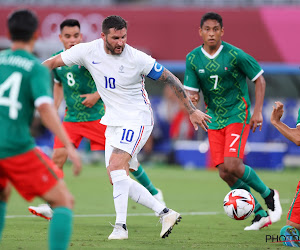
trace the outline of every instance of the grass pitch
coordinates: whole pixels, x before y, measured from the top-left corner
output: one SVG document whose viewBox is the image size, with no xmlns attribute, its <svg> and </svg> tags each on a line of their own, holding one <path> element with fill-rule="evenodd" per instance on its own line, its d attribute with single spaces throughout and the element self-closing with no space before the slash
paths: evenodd
<svg viewBox="0 0 300 250">
<path fill-rule="evenodd" d="M 129 239 L 121 241 L 108 241 L 107 238 L 113 229 L 108 222 L 114 223 L 114 206 L 112 196 L 112 188 L 108 180 L 105 167 L 101 165 L 86 165 L 80 177 L 72 177 L 70 165 L 65 167 L 65 177 L 69 188 L 75 197 L 76 202 L 74 210 L 74 225 L 73 234 L 70 246 L 70 250 L 94 249 L 194 249 L 287 249 L 280 243 L 265 242 L 268 235 L 277 236 L 281 227 L 285 225 L 287 212 L 294 196 L 300 173 L 300 169 L 291 169 L 280 172 L 262 171 L 256 171 L 267 185 L 279 191 L 283 209 L 283 215 L 281 221 L 259 231 L 243 231 L 244 227 L 250 224 L 253 216 L 244 221 L 235 221 L 226 216 L 223 209 L 223 199 L 229 191 L 228 187 L 219 177 L 217 171 L 197 170 L 187 170 L 174 166 L 166 166 L 144 167 L 149 176 L 154 184 L 163 191 L 164 197 L 168 207 L 182 213 L 182 221 L 175 226 L 168 238 L 164 239 L 159 238 L 161 226 L 153 212 L 129 200 L 127 225 L 129 232 Z M 18 249 L 34 250 L 47 249 L 48 221 L 42 218 L 31 216 L 27 209 L 28 205 L 38 205 L 42 201 L 38 199 L 30 204 L 21 199 L 14 191 L 7 209 L 6 226 L 3 233 L 3 238 L 0 248 L 5 250 Z M 266 207 L 258 193 L 253 192 L 264 207 Z"/>
</svg>

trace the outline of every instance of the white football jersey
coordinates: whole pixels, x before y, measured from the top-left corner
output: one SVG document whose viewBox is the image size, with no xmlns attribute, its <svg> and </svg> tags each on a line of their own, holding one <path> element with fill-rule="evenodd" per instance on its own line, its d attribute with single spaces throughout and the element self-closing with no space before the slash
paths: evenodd
<svg viewBox="0 0 300 250">
<path fill-rule="evenodd" d="M 124 49 L 121 55 L 111 55 L 106 53 L 104 49 L 104 43 L 103 39 L 98 39 L 91 42 L 79 44 L 61 53 L 62 60 L 67 66 L 76 65 L 81 65 L 88 69 L 96 83 L 97 89 L 105 105 L 105 115 L 101 118 L 101 123 L 110 126 L 122 126 L 126 124 L 153 125 L 153 119 L 151 105 L 145 87 L 145 75 L 148 75 L 155 63 L 155 59 L 148 55 L 126 44 Z"/>
</svg>

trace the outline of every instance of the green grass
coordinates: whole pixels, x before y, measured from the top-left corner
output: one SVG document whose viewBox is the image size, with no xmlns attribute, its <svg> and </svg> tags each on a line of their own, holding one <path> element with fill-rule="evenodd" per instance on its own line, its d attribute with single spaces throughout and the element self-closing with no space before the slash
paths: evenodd
<svg viewBox="0 0 300 250">
<path fill-rule="evenodd" d="M 159 238 L 161 227 L 157 217 L 153 216 L 128 216 L 127 224 L 129 232 L 129 239 L 125 241 L 108 241 L 107 238 L 113 229 L 108 222 L 114 223 L 114 211 L 112 195 L 112 188 L 108 181 L 105 166 L 84 166 L 82 174 L 78 177 L 73 177 L 69 165 L 65 169 L 66 181 L 76 200 L 74 211 L 74 229 L 70 249 L 154 249 L 248 249 L 286 249 L 279 243 L 266 243 L 266 235 L 278 235 L 281 227 L 285 225 L 287 212 L 294 195 L 300 174 L 300 170 L 286 170 L 282 172 L 256 171 L 268 186 L 279 190 L 283 209 L 283 215 L 281 221 L 259 231 L 243 231 L 244 227 L 251 223 L 252 217 L 244 221 L 234 221 L 225 215 L 222 205 L 224 196 L 229 192 L 229 188 L 219 177 L 217 172 L 201 170 L 184 170 L 178 167 L 159 167 L 145 168 L 153 183 L 163 191 L 165 200 L 168 206 L 181 213 L 198 212 L 218 212 L 213 215 L 183 215 L 182 221 L 176 226 L 169 237 L 165 239 Z M 47 236 L 48 222 L 42 218 L 31 217 L 26 207 L 30 205 L 19 197 L 14 191 L 7 209 L 7 216 L 22 215 L 22 217 L 7 218 L 2 242 L 0 248 L 5 250 L 18 249 L 34 250 L 47 249 Z M 128 214 L 151 213 L 148 209 L 129 200 Z M 42 200 L 36 199 L 31 205 L 38 205 Z M 76 217 L 79 215 L 91 215 L 91 217 Z M 261 198 L 254 192 L 260 202 L 264 205 Z M 106 214 L 103 218 L 95 215 Z"/>
</svg>

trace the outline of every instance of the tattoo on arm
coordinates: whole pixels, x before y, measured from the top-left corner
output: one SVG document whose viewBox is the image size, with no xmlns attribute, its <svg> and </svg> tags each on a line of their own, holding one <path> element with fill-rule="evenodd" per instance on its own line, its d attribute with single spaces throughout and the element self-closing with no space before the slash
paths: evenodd
<svg viewBox="0 0 300 250">
<path fill-rule="evenodd" d="M 188 97 L 186 93 L 180 80 L 168 70 L 165 68 L 162 74 L 159 79 L 161 81 L 165 83 L 170 85 L 173 89 L 176 95 L 181 102 L 182 102 L 189 113 L 190 114 L 192 114 L 196 109 L 192 102 L 191 101 Z"/>
</svg>

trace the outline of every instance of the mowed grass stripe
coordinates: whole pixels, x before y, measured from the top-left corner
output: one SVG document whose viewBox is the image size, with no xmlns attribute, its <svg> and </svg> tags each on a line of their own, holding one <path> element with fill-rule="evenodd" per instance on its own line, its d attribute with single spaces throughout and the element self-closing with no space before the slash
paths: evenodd
<svg viewBox="0 0 300 250">
<path fill-rule="evenodd" d="M 219 212 L 182 212 L 184 213 L 179 213 L 184 216 L 188 216 L 193 215 L 191 216 L 200 215 L 213 215 L 222 214 Z M 73 217 L 115 217 L 115 214 L 82 214 L 84 215 L 76 214 L 78 215 L 73 215 Z M 38 218 L 37 216 L 31 215 L 9 215 L 5 217 L 8 219 L 19 218 Z M 130 213 L 126 215 L 130 217 L 141 216 L 154 216 L 154 214 L 152 213 Z"/>
</svg>

